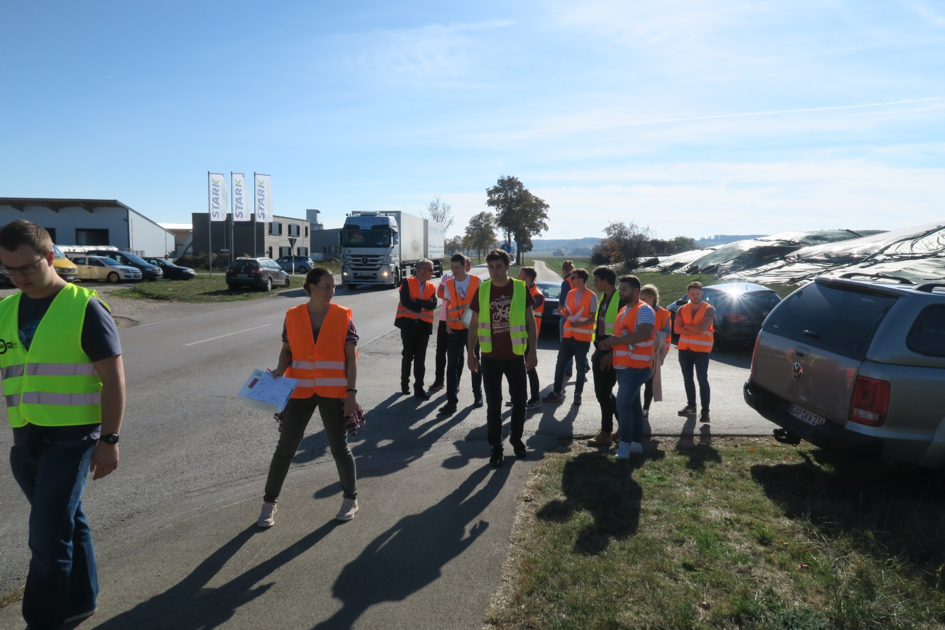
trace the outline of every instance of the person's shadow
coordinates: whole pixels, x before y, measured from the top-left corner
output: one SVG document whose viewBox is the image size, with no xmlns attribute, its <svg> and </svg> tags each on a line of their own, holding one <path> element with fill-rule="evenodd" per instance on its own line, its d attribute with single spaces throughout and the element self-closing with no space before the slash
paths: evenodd
<svg viewBox="0 0 945 630">
<path fill-rule="evenodd" d="M 583 528 L 575 541 L 574 551 L 587 555 L 596 555 L 606 550 L 612 540 L 626 538 L 636 533 L 638 527 L 642 497 L 642 488 L 631 476 L 631 464 L 624 462 L 616 462 L 604 453 L 591 452 L 578 455 L 565 464 L 562 479 L 562 489 L 566 497 L 564 500 L 554 500 L 541 507 L 537 513 L 538 519 L 560 522 L 568 521 L 578 509 L 584 509 L 593 515 L 593 523 Z"/>
<path fill-rule="evenodd" d="M 486 467 L 476 470 L 451 494 L 421 513 L 404 517 L 368 545 L 363 552 L 343 569 L 332 587 L 333 595 L 344 603 L 342 608 L 332 616 L 316 625 L 316 629 L 350 628 L 365 611 L 372 606 L 387 601 L 401 601 L 439 578 L 444 566 L 465 551 L 490 525 L 481 519 L 467 532 L 467 528 L 498 495 L 508 476 L 510 466 L 494 470 Z M 488 477 L 484 487 L 475 490 Z"/>
<path fill-rule="evenodd" d="M 202 630 L 219 627 L 230 620 L 237 609 L 267 592 L 273 583 L 255 586 L 276 570 L 300 556 L 323 540 L 340 523 L 329 521 L 294 544 L 218 588 L 210 588 L 206 586 L 219 572 L 259 530 L 254 524 L 244 530 L 208 557 L 186 577 L 170 589 L 95 627 L 104 630 L 126 630 L 130 628 L 137 630 Z"/>
<path fill-rule="evenodd" d="M 676 450 L 679 454 L 688 458 L 686 465 L 690 470 L 703 471 L 707 462 L 722 463 L 721 454 L 712 445 L 712 438 L 709 424 L 701 424 L 697 438 L 695 432 L 696 416 L 689 416 L 684 425 L 676 445 Z"/>
</svg>

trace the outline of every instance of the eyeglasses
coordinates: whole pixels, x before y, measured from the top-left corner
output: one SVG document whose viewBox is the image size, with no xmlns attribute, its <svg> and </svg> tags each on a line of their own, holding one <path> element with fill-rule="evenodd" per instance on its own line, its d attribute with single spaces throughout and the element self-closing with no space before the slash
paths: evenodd
<svg viewBox="0 0 945 630">
<path fill-rule="evenodd" d="M 40 263 L 46 259 L 44 258 L 40 258 L 32 264 L 20 267 L 9 267 L 4 265 L 0 265 L 0 269 L 9 276 L 11 277 L 19 273 L 25 276 L 32 276 L 36 274 L 38 270 L 37 268 Z"/>
</svg>

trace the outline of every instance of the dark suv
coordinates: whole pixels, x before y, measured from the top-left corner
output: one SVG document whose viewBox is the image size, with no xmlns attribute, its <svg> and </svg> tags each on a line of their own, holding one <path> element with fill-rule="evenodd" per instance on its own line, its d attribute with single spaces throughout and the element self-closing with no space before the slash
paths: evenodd
<svg viewBox="0 0 945 630">
<path fill-rule="evenodd" d="M 288 274 L 273 260 L 269 258 L 237 258 L 226 268 L 226 283 L 231 290 L 235 290 L 240 287 L 251 287 L 270 291 L 274 285 L 289 287 L 291 282 Z"/>
<path fill-rule="evenodd" d="M 125 266 L 129 266 L 140 270 L 142 274 L 142 278 L 146 280 L 157 280 L 163 278 L 163 273 L 160 267 L 146 261 L 134 253 L 122 251 L 110 250 L 90 250 L 85 252 L 85 254 L 110 258 Z"/>
<path fill-rule="evenodd" d="M 282 256 L 275 261 L 281 266 L 281 268 L 290 273 L 294 272 L 304 274 L 313 268 L 314 264 L 312 260 L 309 256 Z"/>
<path fill-rule="evenodd" d="M 818 446 L 870 458 L 877 458 L 935 468 L 945 466 L 945 339 L 945 284 L 908 285 L 840 278 L 818 278 L 781 301 L 767 317 L 755 345 L 750 376 L 743 389 L 747 404 L 781 428 L 774 437 L 795 444 L 802 438 Z"/>
</svg>

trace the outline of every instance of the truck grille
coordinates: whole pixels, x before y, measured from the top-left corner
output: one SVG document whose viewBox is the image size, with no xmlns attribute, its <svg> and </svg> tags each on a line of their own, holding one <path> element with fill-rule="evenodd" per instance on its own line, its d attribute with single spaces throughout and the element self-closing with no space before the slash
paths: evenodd
<svg viewBox="0 0 945 630">
<path fill-rule="evenodd" d="M 355 255 L 347 257 L 346 261 L 352 271 L 374 271 L 383 263 L 384 255 Z"/>
</svg>

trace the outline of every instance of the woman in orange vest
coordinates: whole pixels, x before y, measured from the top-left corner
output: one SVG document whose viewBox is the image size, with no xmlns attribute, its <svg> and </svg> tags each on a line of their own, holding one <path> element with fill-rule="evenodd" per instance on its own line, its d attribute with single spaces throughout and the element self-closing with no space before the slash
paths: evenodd
<svg viewBox="0 0 945 630">
<path fill-rule="evenodd" d="M 284 376 L 297 379 L 298 383 L 284 411 L 279 441 L 272 459 L 266 483 L 263 507 L 257 525 L 265 529 L 273 525 L 276 503 L 293 457 L 297 451 L 306 427 L 317 407 L 323 423 L 331 452 L 338 469 L 344 500 L 335 520 L 350 521 L 358 510 L 355 461 L 346 441 L 346 419 L 357 412 L 357 332 L 353 323 L 350 309 L 331 303 L 335 290 L 334 276 L 328 269 L 317 267 L 308 272 L 303 287 L 310 301 L 287 310 L 285 319 L 282 348 L 277 367 L 271 373 L 277 377 Z"/>
<path fill-rule="evenodd" d="M 643 397 L 643 417 L 647 419 L 650 405 L 653 400 L 662 402 L 661 373 L 661 367 L 663 363 L 671 345 L 671 327 L 670 323 L 671 315 L 669 311 L 659 305 L 659 292 L 657 287 L 651 283 L 643 286 L 640 292 L 640 299 L 649 305 L 655 311 L 655 323 L 654 328 L 656 336 L 654 347 L 654 355 L 651 375 L 644 386 Z"/>
<path fill-rule="evenodd" d="M 680 335 L 677 348 L 688 404 L 677 412 L 679 416 L 696 415 L 696 387 L 693 377 L 694 370 L 698 381 L 701 406 L 700 422 L 709 423 L 710 388 L 708 377 L 709 355 L 712 351 L 714 334 L 715 308 L 702 300 L 702 283 L 693 280 L 687 287 L 688 302 L 678 309 L 676 315 L 674 332 Z"/>
<path fill-rule="evenodd" d="M 569 279 L 575 268 L 574 263 L 570 260 L 565 260 L 562 265 L 562 269 L 561 274 L 563 278 L 559 295 L 559 305 L 565 305 L 567 296 L 573 287 Z M 573 373 L 573 358 L 568 360 L 565 366 L 565 377 L 570 378 Z M 559 318 L 559 342 L 564 339 L 564 330 L 565 318 Z"/>
</svg>

